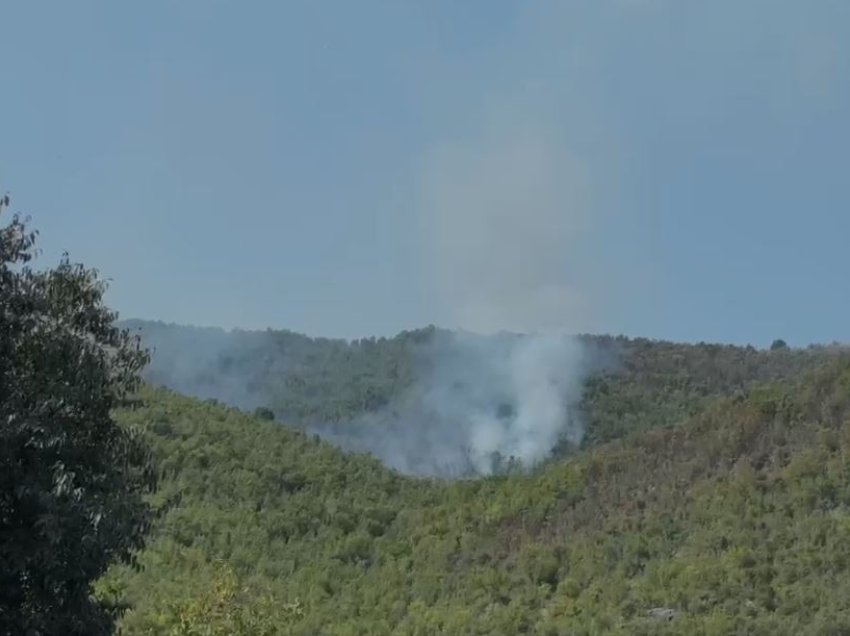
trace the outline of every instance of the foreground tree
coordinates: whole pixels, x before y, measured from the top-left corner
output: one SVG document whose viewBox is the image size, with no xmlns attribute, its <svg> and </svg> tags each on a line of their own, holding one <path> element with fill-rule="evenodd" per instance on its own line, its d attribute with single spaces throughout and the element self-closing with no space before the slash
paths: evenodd
<svg viewBox="0 0 850 636">
<path fill-rule="evenodd" d="M 134 562 L 133 553 L 141 547 L 152 515 L 143 495 L 155 488 L 155 475 L 147 449 L 135 433 L 115 425 L 110 413 L 136 388 L 147 357 L 135 338 L 113 327 L 116 315 L 102 304 L 105 287 L 94 271 L 69 262 L 66 256 L 54 270 L 35 271 L 30 268 L 36 234 L 28 230 L 24 221 L 16 216 L 0 228 L 0 634 L 31 635 L 95 635 L 111 633 L 119 608 L 93 599 L 91 585 L 113 561 Z M 9 204 L 8 196 L 0 199 L 0 217 Z"/>
</svg>

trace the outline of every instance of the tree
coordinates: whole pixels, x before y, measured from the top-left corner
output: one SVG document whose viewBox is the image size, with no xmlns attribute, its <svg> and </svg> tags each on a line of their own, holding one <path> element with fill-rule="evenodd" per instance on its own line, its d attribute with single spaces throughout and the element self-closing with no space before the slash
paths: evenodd
<svg viewBox="0 0 850 636">
<path fill-rule="evenodd" d="M 149 452 L 137 432 L 119 427 L 111 417 L 112 409 L 126 402 L 139 383 L 139 373 L 149 358 L 135 337 L 113 326 L 117 315 L 102 304 L 105 287 L 95 271 L 70 263 L 66 254 L 56 268 L 37 272 L 30 268 L 37 233 L 29 231 L 25 221 L 16 216 L 0 230 L 0 634 L 30 634 L 109 635 L 121 607 L 93 599 L 90 585 L 116 560 L 135 564 L 133 553 L 141 547 L 153 513 L 143 496 L 155 488 L 156 480 Z M 0 198 L 0 215 L 10 202 L 7 196 Z"/>
<path fill-rule="evenodd" d="M 770 349 L 773 351 L 780 350 L 784 350 L 788 349 L 787 343 L 782 339 L 775 339 L 772 343 Z"/>
<path fill-rule="evenodd" d="M 290 633 L 288 627 L 295 621 L 303 617 L 303 610 L 300 603 L 282 603 L 241 583 L 232 569 L 225 562 L 215 562 L 210 578 L 202 583 L 202 592 L 196 596 L 170 605 L 161 614 L 161 626 L 165 628 L 167 636 L 275 636 Z"/>
<path fill-rule="evenodd" d="M 275 416 L 273 411 L 266 407 L 257 407 L 254 411 L 254 417 L 260 419 L 269 421 L 274 420 Z"/>
</svg>

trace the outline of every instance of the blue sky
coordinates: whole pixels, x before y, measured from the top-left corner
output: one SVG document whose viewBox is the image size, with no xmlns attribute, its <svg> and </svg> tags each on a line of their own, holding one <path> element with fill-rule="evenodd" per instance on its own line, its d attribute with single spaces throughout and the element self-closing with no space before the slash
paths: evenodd
<svg viewBox="0 0 850 636">
<path fill-rule="evenodd" d="M 113 279 L 108 299 L 124 316 L 230 327 L 279 327 L 328 336 L 382 335 L 430 323 L 474 329 L 558 329 L 764 345 L 779 336 L 795 344 L 850 339 L 849 251 L 850 225 L 850 2 L 620 0 L 585 2 L 254 2 L 183 0 L 136 3 L 94 2 L 5 2 L 3 11 L 0 185 L 41 232 L 42 264 L 55 263 L 63 250 Z"/>
</svg>

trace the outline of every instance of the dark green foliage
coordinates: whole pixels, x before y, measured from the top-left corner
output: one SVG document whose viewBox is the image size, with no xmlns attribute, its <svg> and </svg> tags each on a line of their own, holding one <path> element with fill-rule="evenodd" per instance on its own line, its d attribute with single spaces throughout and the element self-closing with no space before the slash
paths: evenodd
<svg viewBox="0 0 850 636">
<path fill-rule="evenodd" d="M 744 395 L 754 384 L 794 378 L 829 361 L 842 353 L 841 347 L 811 347 L 807 350 L 765 351 L 749 347 L 709 344 L 686 345 L 643 339 L 616 338 L 605 336 L 583 336 L 586 345 L 603 364 L 602 370 L 589 376 L 579 414 L 586 426 L 585 447 L 621 438 L 639 431 L 680 424 L 701 411 L 713 400 L 722 396 Z"/>
<path fill-rule="evenodd" d="M 751 352 L 755 376 L 790 375 L 792 379 L 753 384 L 742 373 L 743 388 L 726 397 L 706 398 L 698 412 L 673 426 L 653 427 L 641 421 L 625 438 L 590 448 L 565 461 L 553 461 L 530 474 L 516 473 L 487 479 L 444 483 L 403 478 L 367 458 L 347 455 L 278 425 L 160 391 L 143 393 L 145 408 L 123 414 L 125 424 L 145 427 L 163 465 L 165 480 L 157 501 L 181 492 L 182 500 L 158 524 L 155 541 L 143 554 L 144 572 L 116 567 L 102 583 L 101 594 L 123 592 L 138 606 L 122 621 L 127 634 L 176 634 L 185 608 L 208 608 L 220 562 L 225 561 L 242 588 L 256 591 L 224 604 L 220 617 L 202 620 L 225 626 L 243 616 L 275 634 L 839 634 L 850 625 L 850 357 L 837 350 L 782 358 L 792 371 Z M 738 352 L 718 347 L 713 362 L 691 380 L 715 389 L 740 380 L 721 377 L 734 366 L 722 356 Z M 694 348 L 693 364 L 705 364 L 706 349 Z M 661 370 L 645 385 L 663 384 Z M 165 422 L 170 424 L 167 436 L 155 432 Z"/>
<path fill-rule="evenodd" d="M 139 371 L 148 358 L 135 340 L 112 326 L 116 316 L 101 304 L 104 287 L 94 272 L 64 260 L 54 269 L 36 273 L 29 268 L 35 237 L 17 217 L 0 229 L 0 635 L 110 634 L 117 607 L 91 599 L 91 585 L 113 561 L 132 562 L 133 551 L 143 547 L 142 537 L 150 522 L 150 510 L 141 498 L 155 483 L 146 448 L 130 430 L 116 426 L 110 413 L 137 384 Z M 4 197 L 0 210 L 9 204 Z"/>
<path fill-rule="evenodd" d="M 254 417 L 263 420 L 275 420 L 274 412 L 270 409 L 266 407 L 257 407 L 254 411 Z"/>
</svg>

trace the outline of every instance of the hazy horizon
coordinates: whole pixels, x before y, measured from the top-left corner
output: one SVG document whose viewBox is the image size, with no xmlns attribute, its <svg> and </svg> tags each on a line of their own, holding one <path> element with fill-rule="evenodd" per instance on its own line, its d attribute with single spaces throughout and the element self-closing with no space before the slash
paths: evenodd
<svg viewBox="0 0 850 636">
<path fill-rule="evenodd" d="M 296 330 L 284 325 L 270 325 L 263 327 L 246 328 L 237 326 L 231 327 L 212 324 L 202 324 L 182 323 L 152 318 L 141 318 L 120 315 L 118 320 L 118 324 L 135 323 L 152 323 L 177 328 L 221 331 L 225 333 L 286 332 L 316 340 L 337 340 L 349 343 L 365 339 L 391 339 L 404 333 L 431 328 L 442 331 L 479 337 L 495 336 L 534 336 L 540 333 L 531 331 L 526 332 L 503 330 L 484 332 L 446 326 L 432 323 L 404 326 L 397 331 L 386 334 L 361 334 L 350 337 L 329 335 Z M 697 345 L 701 344 L 760 348 L 764 350 L 778 340 L 785 342 L 789 347 L 796 348 L 843 346 L 850 346 L 850 342 L 838 339 L 797 343 L 790 343 L 784 338 L 778 337 L 764 343 L 741 343 L 705 340 L 673 340 L 669 338 L 649 336 L 639 333 L 635 334 L 591 331 L 579 332 L 564 331 L 554 334 L 572 337 L 588 337 L 641 339 L 687 345 Z"/>
</svg>

